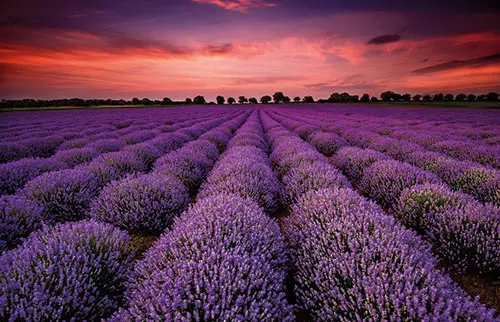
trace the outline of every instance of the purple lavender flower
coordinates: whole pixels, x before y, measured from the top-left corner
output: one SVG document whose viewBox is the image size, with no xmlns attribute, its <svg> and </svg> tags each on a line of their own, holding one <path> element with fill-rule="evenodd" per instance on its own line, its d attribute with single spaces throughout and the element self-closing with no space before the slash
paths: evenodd
<svg viewBox="0 0 500 322">
<path fill-rule="evenodd" d="M 94 157 L 98 155 L 97 151 L 95 149 L 84 147 L 86 148 L 80 148 L 60 151 L 55 154 L 54 157 L 55 160 L 63 162 L 67 164 L 70 168 L 78 165 L 90 162 Z"/>
<path fill-rule="evenodd" d="M 401 193 L 405 188 L 409 188 L 417 184 L 430 183 L 439 183 L 442 181 L 433 174 L 398 161 L 390 160 L 382 160 L 374 163 L 367 169 L 365 169 L 363 177 L 360 183 L 360 189 L 365 193 L 384 207 L 388 208 L 394 205 L 398 200 Z"/>
<path fill-rule="evenodd" d="M 330 156 L 337 152 L 341 147 L 349 145 L 345 139 L 334 133 L 318 132 L 314 132 L 308 136 L 308 140 L 312 145 L 316 147 L 319 152 L 327 156 Z"/>
<path fill-rule="evenodd" d="M 137 143 L 139 144 L 130 145 L 124 148 L 122 151 L 127 152 L 131 152 L 138 156 L 142 160 L 145 165 L 147 170 L 150 170 L 153 166 L 154 162 L 161 156 L 161 152 L 155 147 L 147 143 Z"/>
<path fill-rule="evenodd" d="M 293 321 L 292 308 L 285 300 L 284 283 L 284 267 L 286 260 L 284 240 L 276 222 L 265 215 L 262 209 L 255 203 L 233 195 L 220 194 L 212 196 L 201 200 L 181 217 L 177 219 L 172 230 L 161 237 L 159 241 L 147 252 L 144 259 L 137 263 L 135 270 L 135 281 L 129 290 L 128 309 L 119 312 L 111 321 L 148 319 L 173 321 L 182 320 L 229 321 Z"/>
<path fill-rule="evenodd" d="M 25 187 L 21 192 L 26 198 L 34 201 L 43 208 L 44 219 L 50 222 L 70 221 L 79 220 L 87 216 L 90 208 L 91 200 L 97 196 L 100 187 L 98 179 L 93 172 L 83 169 L 72 169 L 46 173 L 28 182 Z"/>
<path fill-rule="evenodd" d="M 363 177 L 364 171 L 377 161 L 386 160 L 391 158 L 379 152 L 369 149 L 363 149 L 355 147 L 343 147 L 333 156 L 331 158 L 332 163 L 342 171 L 353 184 L 358 185 Z"/>
<path fill-rule="evenodd" d="M 316 162 L 312 163 L 305 163 L 291 169 L 282 179 L 283 187 L 281 195 L 282 204 L 291 207 L 298 199 L 303 194 L 310 190 L 317 190 L 336 186 L 343 187 L 351 187 L 351 186 L 347 179 L 336 169 L 331 164 L 324 162 Z"/>
<path fill-rule="evenodd" d="M 463 207 L 459 206 L 440 213 L 436 213 L 432 218 L 433 222 L 428 227 L 429 238 L 436 247 L 439 254 L 449 261 L 456 270 L 460 272 L 467 270 L 478 271 L 484 274 L 490 274 L 494 277 L 500 276 L 500 208 L 494 206 L 490 204 L 482 205 L 478 203 L 470 203 Z"/>
<path fill-rule="evenodd" d="M 457 287 L 447 275 L 443 275 L 436 267 L 438 261 L 430 254 L 430 246 L 420 239 L 412 232 L 403 228 L 390 217 L 384 214 L 379 207 L 348 189 L 340 188 L 333 188 L 316 191 L 310 191 L 302 196 L 299 201 L 293 208 L 291 216 L 284 219 L 284 233 L 289 243 L 291 251 L 291 261 L 294 265 L 296 282 L 295 291 L 298 301 L 298 308 L 309 312 L 314 321 L 370 321 L 429 320 L 448 321 L 471 320 L 494 321 L 493 312 L 488 310 Z"/>
<path fill-rule="evenodd" d="M 130 176 L 119 181 L 114 181 L 104 188 L 99 196 L 93 204 L 91 212 L 91 217 L 101 221 L 111 223 L 119 227 L 132 232 L 147 233 L 160 233 L 172 223 L 174 217 L 178 216 L 187 206 L 189 201 L 189 196 L 183 184 L 176 178 L 153 173 L 153 174 L 134 176 Z"/>
<path fill-rule="evenodd" d="M 129 278 L 133 262 L 133 254 L 129 236 L 111 225 L 89 221 L 61 224 L 53 228 L 33 233 L 21 247 L 5 253 L 0 257 L 0 321 L 61 321 L 80 320 L 95 321 L 108 316 L 122 304 L 126 280 Z"/>
<path fill-rule="evenodd" d="M 111 138 L 107 139 L 103 139 L 95 141 L 85 146 L 88 148 L 93 149 L 99 154 L 104 153 L 115 152 L 120 150 L 126 145 L 121 140 L 114 138 Z"/>
<path fill-rule="evenodd" d="M 66 163 L 50 158 L 26 158 L 4 164 L 0 164 L 0 195 L 7 194 L 12 194 L 20 189 L 30 180 L 46 172 L 60 170 L 68 167 Z"/>
<path fill-rule="evenodd" d="M 35 203 L 21 197 L 15 196 L 2 196 L 0 199 L 0 252 L 6 249 L 12 248 L 18 245 L 33 231 L 42 227 L 42 209 Z"/>
<path fill-rule="evenodd" d="M 425 234 L 433 223 L 433 217 L 435 213 L 441 213 L 449 209 L 456 207 L 463 207 L 473 201 L 471 197 L 462 193 L 456 192 L 452 192 L 446 185 L 440 184 L 433 184 L 426 183 L 414 186 L 403 190 L 397 203 L 394 208 L 394 213 L 403 224 L 408 227 L 414 229 L 420 233 Z"/>
</svg>

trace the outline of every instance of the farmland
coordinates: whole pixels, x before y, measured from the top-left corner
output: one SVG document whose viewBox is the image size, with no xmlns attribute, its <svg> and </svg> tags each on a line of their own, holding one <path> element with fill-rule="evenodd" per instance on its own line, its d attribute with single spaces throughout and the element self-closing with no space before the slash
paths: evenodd
<svg viewBox="0 0 500 322">
<path fill-rule="evenodd" d="M 208 106 L 11 112 L 2 113 L 0 124 L 0 321 L 462 321 L 498 321 L 500 304 L 500 111 L 489 109 L 416 108 L 331 104 Z"/>
</svg>

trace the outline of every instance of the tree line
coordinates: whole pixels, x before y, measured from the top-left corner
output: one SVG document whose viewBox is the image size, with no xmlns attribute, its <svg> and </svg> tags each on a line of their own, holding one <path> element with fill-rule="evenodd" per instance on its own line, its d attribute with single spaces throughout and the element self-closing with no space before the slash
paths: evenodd
<svg viewBox="0 0 500 322">
<path fill-rule="evenodd" d="M 499 101 L 500 94 L 495 92 L 478 95 L 461 93 L 455 96 L 451 94 L 437 93 L 433 95 L 421 95 L 401 94 L 391 91 L 386 91 L 380 94 L 380 98 L 366 94 L 361 95 L 351 95 L 346 92 L 340 93 L 334 92 L 326 99 L 321 99 L 315 100 L 312 96 L 308 95 L 303 97 L 296 96 L 292 99 L 281 92 L 276 92 L 272 96 L 266 95 L 262 96 L 259 100 L 255 97 L 248 98 L 244 96 L 239 96 L 237 102 L 234 97 L 226 97 L 220 95 L 216 97 L 216 102 L 207 102 L 204 96 L 200 95 L 194 97 L 193 99 L 187 98 L 183 101 L 174 101 L 170 98 L 166 97 L 161 100 L 152 100 L 148 98 L 144 98 L 140 99 L 135 97 L 131 100 L 117 99 L 83 99 L 79 98 L 44 100 L 27 99 L 15 100 L 0 100 L 0 108 L 44 107 L 54 107 L 73 106 L 77 107 L 94 106 L 103 106 L 150 105 L 179 105 L 194 104 L 198 105 L 205 104 L 236 104 L 234 103 L 244 104 L 248 103 L 253 104 L 286 103 L 348 103 L 391 102 L 408 102 L 412 101 L 416 102 L 445 101 L 467 101 L 472 102 L 476 101 L 495 102 Z"/>
</svg>

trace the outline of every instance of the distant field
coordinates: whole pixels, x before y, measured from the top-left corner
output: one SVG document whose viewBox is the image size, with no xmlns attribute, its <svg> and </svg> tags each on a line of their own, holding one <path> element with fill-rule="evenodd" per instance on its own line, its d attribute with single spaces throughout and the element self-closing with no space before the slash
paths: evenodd
<svg viewBox="0 0 500 322">
<path fill-rule="evenodd" d="M 472 108 L 500 108 L 500 102 L 470 102 L 466 101 L 462 102 L 452 101 L 430 102 L 412 102 L 414 101 L 406 102 L 385 102 L 379 101 L 381 102 L 359 103 L 361 102 L 356 103 L 344 104 L 341 103 L 337 104 L 332 104 L 328 103 L 324 104 L 314 103 L 315 104 L 333 107 L 341 105 L 348 105 L 387 106 L 397 106 L 420 107 L 439 107 Z M 112 108 L 146 108 L 169 107 L 184 106 L 178 104 L 176 105 L 109 105 L 87 106 L 72 106 L 50 107 L 30 107 L 14 108 L 0 109 L 0 112 L 27 111 L 65 110 L 93 109 Z M 291 103 L 285 105 L 292 105 L 303 104 L 305 103 Z M 233 104 L 233 106 L 238 106 L 241 104 Z M 248 106 L 252 104 L 244 104 Z M 273 105 L 272 103 L 268 105 Z"/>
</svg>

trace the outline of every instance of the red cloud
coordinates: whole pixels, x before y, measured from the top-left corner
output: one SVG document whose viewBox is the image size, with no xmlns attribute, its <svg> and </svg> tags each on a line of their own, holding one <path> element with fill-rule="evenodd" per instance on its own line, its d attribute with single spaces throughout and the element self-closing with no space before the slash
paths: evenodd
<svg viewBox="0 0 500 322">
<path fill-rule="evenodd" d="M 192 0 L 197 3 L 204 4 L 211 4 L 219 6 L 227 10 L 237 11 L 245 13 L 248 12 L 248 9 L 262 7 L 274 7 L 278 4 L 268 2 L 265 0 Z"/>
</svg>

